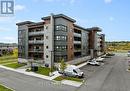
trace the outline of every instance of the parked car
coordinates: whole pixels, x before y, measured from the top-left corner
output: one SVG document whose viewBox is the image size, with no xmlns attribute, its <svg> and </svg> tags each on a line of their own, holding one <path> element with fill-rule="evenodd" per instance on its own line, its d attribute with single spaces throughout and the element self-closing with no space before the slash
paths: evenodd
<svg viewBox="0 0 130 91">
<path fill-rule="evenodd" d="M 97 60 L 95 61 L 99 62 L 103 62 L 104 58 L 99 57 L 95 59 Z"/>
<path fill-rule="evenodd" d="M 128 62 L 129 68 L 130 66 L 130 59 Z"/>
<path fill-rule="evenodd" d="M 130 51 L 128 51 L 127 56 L 130 57 Z"/>
<path fill-rule="evenodd" d="M 79 68 L 76 67 L 78 66 L 72 65 L 68 65 L 66 69 L 64 70 L 63 75 L 73 77 L 77 77 L 81 78 L 85 75 L 84 74 Z"/>
<path fill-rule="evenodd" d="M 100 63 L 98 62 L 94 59 L 93 60 L 89 60 L 87 63 L 87 65 L 100 66 Z"/>
<path fill-rule="evenodd" d="M 105 55 L 104 55 L 100 58 L 111 58 L 111 56 Z"/>
<path fill-rule="evenodd" d="M 106 56 L 114 56 L 116 54 L 112 53 L 107 53 Z"/>
</svg>

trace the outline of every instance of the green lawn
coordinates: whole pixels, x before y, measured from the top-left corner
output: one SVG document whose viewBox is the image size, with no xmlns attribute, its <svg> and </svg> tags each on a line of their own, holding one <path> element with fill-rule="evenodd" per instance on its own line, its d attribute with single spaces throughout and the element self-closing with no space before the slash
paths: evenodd
<svg viewBox="0 0 130 91">
<path fill-rule="evenodd" d="M 0 91 L 14 91 L 12 90 L 7 88 L 1 85 L 0 86 Z"/>
<path fill-rule="evenodd" d="M 17 62 L 16 60 L 8 60 L 6 61 L 0 61 L 0 64 L 4 64 L 8 63 Z"/>
<path fill-rule="evenodd" d="M 60 76 L 56 78 L 53 80 L 59 81 L 66 80 L 70 80 L 78 82 L 83 82 L 83 80 L 79 78 L 70 77 L 66 77 Z"/>
<path fill-rule="evenodd" d="M 0 57 L 0 64 L 4 65 L 10 63 L 14 62 L 18 62 L 18 59 L 12 55 L 8 55 L 10 56 L 4 56 Z"/>
<path fill-rule="evenodd" d="M 17 59 L 17 58 L 11 55 L 7 55 L 9 56 L 4 56 L 0 57 L 0 61 L 4 60 Z"/>
<path fill-rule="evenodd" d="M 10 63 L 12 64 L 3 65 L 5 66 L 16 69 L 17 68 L 21 67 L 26 65 L 27 64 L 22 64 L 14 63 Z"/>
<path fill-rule="evenodd" d="M 18 58 L 17 58 L 12 55 L 8 55 L 10 56 L 4 56 L 0 57 L 0 64 L 11 68 L 16 68 L 14 69 L 21 67 L 25 65 L 26 64 L 18 64 Z"/>
<path fill-rule="evenodd" d="M 49 76 L 50 70 L 51 72 L 50 68 L 42 67 L 38 67 L 38 71 L 36 71 L 36 73 L 44 75 Z"/>
</svg>

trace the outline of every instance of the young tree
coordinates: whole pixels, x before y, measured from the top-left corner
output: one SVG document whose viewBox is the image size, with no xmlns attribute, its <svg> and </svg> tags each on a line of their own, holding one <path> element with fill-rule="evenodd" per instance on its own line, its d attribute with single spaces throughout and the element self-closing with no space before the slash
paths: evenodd
<svg viewBox="0 0 130 91">
<path fill-rule="evenodd" d="M 65 70 L 67 65 L 66 64 L 64 60 L 65 59 L 62 59 L 60 64 L 60 68 L 63 73 L 64 71 Z"/>
<path fill-rule="evenodd" d="M 16 48 L 14 49 L 13 50 L 13 56 L 17 58 L 18 56 L 18 49 Z"/>
</svg>

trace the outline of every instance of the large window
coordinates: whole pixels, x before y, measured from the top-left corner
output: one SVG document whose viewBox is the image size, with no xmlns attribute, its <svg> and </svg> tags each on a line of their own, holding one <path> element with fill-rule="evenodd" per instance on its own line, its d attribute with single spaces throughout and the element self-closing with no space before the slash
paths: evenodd
<svg viewBox="0 0 130 91">
<path fill-rule="evenodd" d="M 56 31 L 65 31 L 66 33 L 67 29 L 67 26 L 61 25 L 56 25 Z"/>
<path fill-rule="evenodd" d="M 66 51 L 67 50 L 67 46 L 65 45 L 56 45 L 55 47 L 55 51 Z"/>
<path fill-rule="evenodd" d="M 61 62 L 62 59 L 64 59 L 64 61 L 67 61 L 67 56 L 65 55 L 55 55 L 55 62 Z"/>
<path fill-rule="evenodd" d="M 60 35 L 56 35 L 58 36 L 55 36 L 55 40 L 59 40 L 66 41 L 67 40 L 67 36 Z"/>
</svg>

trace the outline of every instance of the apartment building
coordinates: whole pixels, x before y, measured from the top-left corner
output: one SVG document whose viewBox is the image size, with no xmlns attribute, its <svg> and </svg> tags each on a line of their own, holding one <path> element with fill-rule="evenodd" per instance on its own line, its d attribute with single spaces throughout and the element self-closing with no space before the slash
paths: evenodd
<svg viewBox="0 0 130 91">
<path fill-rule="evenodd" d="M 92 58 L 95 57 L 99 56 L 104 54 L 105 50 L 105 34 L 101 34 L 102 29 L 101 29 L 98 27 L 93 27 L 91 28 L 87 28 L 88 31 L 89 29 L 89 47 L 90 51 L 89 51 Z"/>
<path fill-rule="evenodd" d="M 63 14 L 59 14 L 55 15 L 51 14 L 51 15 L 46 17 L 42 17 L 42 22 L 34 23 L 36 22 L 27 21 L 18 23 L 15 25 L 18 25 L 18 48 L 19 52 L 18 54 L 20 63 L 21 62 L 26 62 L 30 59 L 32 59 L 37 58 L 41 64 L 51 67 L 53 64 L 61 61 L 61 59 L 64 59 L 65 62 L 70 61 L 74 59 L 90 55 L 90 49 L 92 49 L 95 47 L 90 47 L 96 45 L 92 43 L 95 43 L 96 37 L 94 35 L 96 35 L 98 30 L 86 29 L 74 23 L 77 22 L 73 19 Z M 90 40 L 93 38 L 95 37 L 95 39 Z M 103 46 L 103 41 L 102 44 Z"/>
</svg>

